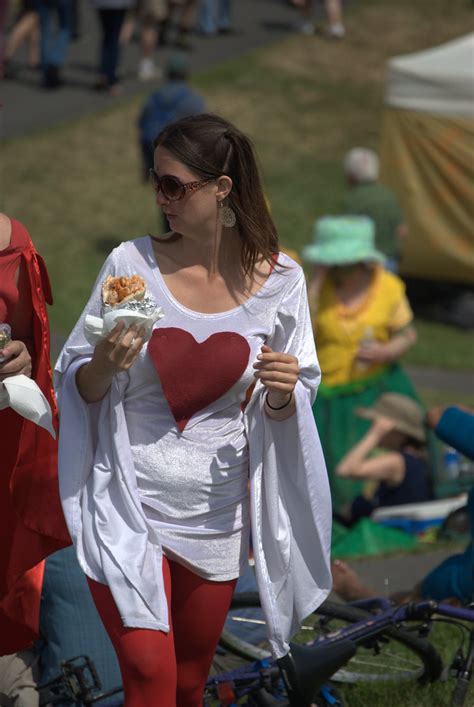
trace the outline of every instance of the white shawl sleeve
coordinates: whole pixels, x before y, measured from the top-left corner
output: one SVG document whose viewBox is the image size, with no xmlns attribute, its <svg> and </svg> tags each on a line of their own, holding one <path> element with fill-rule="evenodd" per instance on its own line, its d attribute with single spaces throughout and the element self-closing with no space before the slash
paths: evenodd
<svg viewBox="0 0 474 707">
<path fill-rule="evenodd" d="M 325 463 L 311 407 L 320 379 L 320 371 L 315 349 L 303 273 L 300 269 L 300 275 L 284 294 L 277 312 L 273 334 L 266 343 L 274 350 L 289 353 L 298 357 L 301 374 L 295 390 L 296 414 L 282 422 L 271 420 L 264 411 L 263 386 L 258 385 L 246 412 L 250 460 L 251 518 L 257 581 L 263 610 L 266 618 L 272 650 L 276 658 L 288 653 L 290 639 L 298 629 L 302 620 L 322 603 L 331 590 L 330 553 L 331 527 L 331 500 Z"/>
<path fill-rule="evenodd" d="M 100 317 L 101 285 L 107 275 L 130 274 L 130 259 L 126 257 L 126 250 L 122 245 L 109 256 L 97 279 L 91 297 L 74 329 L 65 344 L 55 368 L 55 385 L 60 409 L 59 464 L 60 493 L 66 520 L 77 554 L 80 565 L 88 576 L 109 586 L 125 626 L 168 630 L 168 613 L 161 568 L 162 552 L 159 540 L 150 534 L 138 496 L 135 476 L 123 406 L 123 395 L 129 376 L 125 371 L 115 376 L 109 391 L 99 403 L 89 404 L 85 402 L 76 387 L 76 371 L 92 358 L 93 348 L 85 339 L 83 331 L 85 317 L 88 313 Z"/>
</svg>

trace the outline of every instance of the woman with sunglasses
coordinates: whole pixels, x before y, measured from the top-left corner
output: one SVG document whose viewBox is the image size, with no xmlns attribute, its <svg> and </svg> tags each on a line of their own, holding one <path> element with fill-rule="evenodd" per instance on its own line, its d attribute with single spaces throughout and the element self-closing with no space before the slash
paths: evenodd
<svg viewBox="0 0 474 707">
<path fill-rule="evenodd" d="M 154 168 L 150 174 L 156 202 L 169 219 L 172 231 L 159 237 L 146 236 L 120 244 L 107 259 L 83 314 L 65 346 L 57 364 L 61 414 L 60 465 L 61 490 L 66 517 L 98 610 L 115 647 L 123 676 L 126 706 L 194 707 L 201 705 L 204 685 L 237 578 L 246 568 L 251 525 L 258 585 L 270 625 L 270 637 L 276 656 L 284 655 L 300 620 L 324 600 L 329 590 L 330 501 L 325 467 L 311 409 L 320 375 L 311 328 L 303 271 L 291 258 L 279 252 L 278 237 L 265 201 L 252 144 L 236 127 L 215 115 L 204 114 L 183 119 L 165 128 L 155 140 Z M 120 324 L 94 349 L 84 338 L 83 327 L 86 314 L 100 315 L 101 284 L 108 275 L 136 275 L 145 278 L 149 292 L 165 312 L 145 344 L 142 330 Z"/>
</svg>

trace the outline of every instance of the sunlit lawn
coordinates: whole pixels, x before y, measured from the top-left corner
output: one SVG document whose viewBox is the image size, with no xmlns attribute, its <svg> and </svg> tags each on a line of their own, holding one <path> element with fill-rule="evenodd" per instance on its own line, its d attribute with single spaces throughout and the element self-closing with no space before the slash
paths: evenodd
<svg viewBox="0 0 474 707">
<path fill-rule="evenodd" d="M 384 684 L 344 685 L 341 690 L 347 707 L 449 707 L 452 703 L 452 698 L 456 683 L 454 677 L 450 677 L 445 681 L 438 681 L 425 685 L 420 685 L 415 682 L 401 682 L 396 680 Z M 463 638 L 461 632 L 458 628 L 444 624 L 435 625 L 430 638 L 443 659 L 443 665 L 450 666 Z M 465 702 L 465 707 L 471 707 L 474 703 L 474 685 L 471 683 Z"/>
</svg>

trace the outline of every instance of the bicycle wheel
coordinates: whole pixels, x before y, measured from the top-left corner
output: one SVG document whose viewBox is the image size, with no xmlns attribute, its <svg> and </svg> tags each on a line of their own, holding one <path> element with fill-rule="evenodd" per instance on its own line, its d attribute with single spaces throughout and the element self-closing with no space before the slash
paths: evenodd
<svg viewBox="0 0 474 707">
<path fill-rule="evenodd" d="M 438 678 L 442 671 L 442 661 L 436 650 L 428 641 L 395 626 L 388 626 L 381 630 L 376 636 L 368 637 L 368 632 L 352 640 L 358 645 L 357 653 L 348 664 L 333 676 L 331 680 L 350 683 L 417 680 L 421 682 L 429 682 Z M 299 643 L 308 643 L 333 633 L 346 626 L 372 617 L 370 612 L 351 606 L 334 602 L 326 601 L 317 611 L 305 620 L 301 630 L 293 640 Z M 261 651 L 268 651 L 268 645 L 261 641 L 256 647 L 251 640 L 247 640 L 242 635 L 242 629 L 237 637 L 231 624 L 237 619 L 238 626 L 246 623 L 247 618 L 242 618 L 240 612 L 254 610 L 250 620 L 261 627 L 264 618 L 254 612 L 261 611 L 258 593 L 246 593 L 235 596 L 231 606 L 231 610 L 222 639 L 222 645 L 228 650 L 249 659 L 261 658 Z"/>
</svg>

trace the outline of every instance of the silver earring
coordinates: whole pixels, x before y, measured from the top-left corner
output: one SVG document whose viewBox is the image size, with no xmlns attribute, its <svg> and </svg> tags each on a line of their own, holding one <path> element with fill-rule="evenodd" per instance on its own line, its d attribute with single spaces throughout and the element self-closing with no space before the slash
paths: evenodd
<svg viewBox="0 0 474 707">
<path fill-rule="evenodd" d="M 223 204 L 223 201 L 220 201 L 219 204 L 218 218 L 221 225 L 228 228 L 233 228 L 236 224 L 236 215 L 233 209 L 228 206 Z"/>
</svg>

